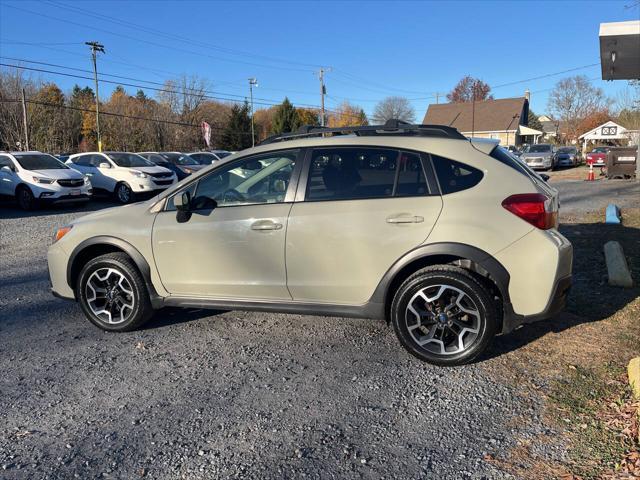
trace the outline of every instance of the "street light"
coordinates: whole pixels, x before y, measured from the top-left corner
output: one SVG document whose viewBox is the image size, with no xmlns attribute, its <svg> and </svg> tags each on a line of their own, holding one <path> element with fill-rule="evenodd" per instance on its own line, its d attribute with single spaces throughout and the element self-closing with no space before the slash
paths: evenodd
<svg viewBox="0 0 640 480">
<path fill-rule="evenodd" d="M 250 91 L 250 98 L 251 120 L 251 127 L 252 143 L 252 147 L 255 146 L 254 122 L 253 105 L 253 93 L 252 91 L 254 86 L 258 88 L 258 83 L 256 78 L 253 77 L 248 79 L 249 83 Z"/>
</svg>

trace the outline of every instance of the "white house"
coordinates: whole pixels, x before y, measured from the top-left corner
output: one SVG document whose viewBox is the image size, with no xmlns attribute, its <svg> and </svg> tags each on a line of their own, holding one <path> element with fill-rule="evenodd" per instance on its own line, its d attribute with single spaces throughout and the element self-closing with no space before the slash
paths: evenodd
<svg viewBox="0 0 640 480">
<path fill-rule="evenodd" d="M 591 142 L 595 143 L 600 142 L 614 142 L 614 141 L 623 145 L 637 143 L 638 131 L 630 130 L 612 121 L 609 121 L 585 133 L 578 138 L 583 141 L 583 151 L 586 151 L 587 145 Z"/>
</svg>

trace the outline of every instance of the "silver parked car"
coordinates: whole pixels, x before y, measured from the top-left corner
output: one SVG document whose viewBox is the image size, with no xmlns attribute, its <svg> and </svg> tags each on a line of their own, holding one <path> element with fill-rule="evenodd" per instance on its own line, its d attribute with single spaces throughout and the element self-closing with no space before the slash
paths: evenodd
<svg viewBox="0 0 640 480">
<path fill-rule="evenodd" d="M 538 169 L 551 170 L 556 167 L 555 148 L 552 144 L 536 144 L 526 147 L 521 156 L 521 158 L 531 169 Z"/>
</svg>

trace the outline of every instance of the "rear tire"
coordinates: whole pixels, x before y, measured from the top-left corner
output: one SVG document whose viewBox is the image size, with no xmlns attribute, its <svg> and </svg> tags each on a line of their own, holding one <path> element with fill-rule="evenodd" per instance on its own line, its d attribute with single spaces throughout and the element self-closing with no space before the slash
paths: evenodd
<svg viewBox="0 0 640 480">
<path fill-rule="evenodd" d="M 485 286 L 469 272 L 459 267 L 447 265 L 439 265 L 422 269 L 407 278 L 396 292 L 392 304 L 390 314 L 396 335 L 407 351 L 419 359 L 435 365 L 450 366 L 466 364 L 472 362 L 488 349 L 498 329 L 498 317 L 494 299 Z"/>
<path fill-rule="evenodd" d="M 20 185 L 16 192 L 16 199 L 20 208 L 26 211 L 29 211 L 34 209 L 36 205 L 36 201 L 32 192 L 28 186 Z"/>
<path fill-rule="evenodd" d="M 146 285 L 142 276 L 135 265 L 125 253 L 118 252 L 102 255 L 91 260 L 82 268 L 76 283 L 76 296 L 86 317 L 95 325 L 104 330 L 118 332 L 134 330 L 140 327 L 150 319 L 153 314 L 153 310 Z"/>
<path fill-rule="evenodd" d="M 117 185 L 114 194 L 117 201 L 122 204 L 126 204 L 131 203 L 134 199 L 134 193 L 128 184 L 122 182 Z"/>
</svg>

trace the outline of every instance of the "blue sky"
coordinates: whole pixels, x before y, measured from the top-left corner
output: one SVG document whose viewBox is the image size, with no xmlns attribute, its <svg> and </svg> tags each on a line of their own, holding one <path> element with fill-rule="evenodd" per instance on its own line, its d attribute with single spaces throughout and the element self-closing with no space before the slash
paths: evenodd
<svg viewBox="0 0 640 480">
<path fill-rule="evenodd" d="M 326 77 L 329 110 L 346 98 L 371 113 L 376 102 L 390 94 L 409 97 L 420 120 L 437 92 L 443 95 L 465 74 L 470 74 L 496 86 L 599 63 L 598 29 L 601 22 L 640 19 L 640 4 L 635 0 L 581 1 L 363 2 L 270 2 L 140 1 L 0 0 L 0 62 L 14 64 L 8 57 L 90 70 L 89 48 L 82 43 L 94 39 L 104 44 L 107 53 L 99 58 L 99 71 L 138 79 L 127 83 L 158 82 L 183 74 L 203 76 L 209 83 L 209 90 L 224 98 L 241 98 L 248 95 L 247 77 L 257 77 L 259 85 L 254 94 L 258 102 L 277 103 L 286 95 L 297 105 L 319 105 L 319 82 L 314 72 L 321 66 L 333 67 Z M 569 75 L 584 74 L 614 99 L 627 82 L 603 82 L 598 65 L 567 73 L 496 88 L 492 91 L 496 98 L 522 96 L 526 88 L 532 92 L 532 109 L 541 114 L 546 110 L 548 93 L 557 81 Z M 76 84 L 93 86 L 92 81 L 39 72 L 43 80 L 54 80 L 65 90 Z M 29 66 L 81 75 L 85 73 L 53 67 L 23 63 Z M 116 85 L 102 85 L 101 98 L 107 96 Z M 133 94 L 137 87 L 127 87 Z"/>
</svg>

